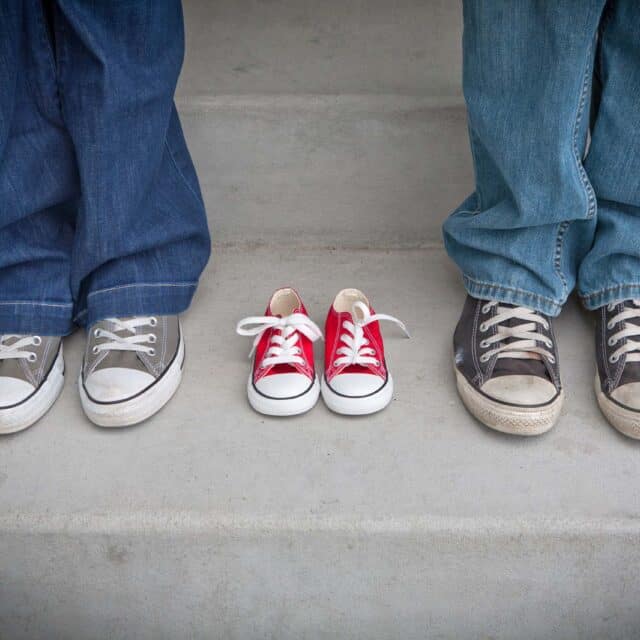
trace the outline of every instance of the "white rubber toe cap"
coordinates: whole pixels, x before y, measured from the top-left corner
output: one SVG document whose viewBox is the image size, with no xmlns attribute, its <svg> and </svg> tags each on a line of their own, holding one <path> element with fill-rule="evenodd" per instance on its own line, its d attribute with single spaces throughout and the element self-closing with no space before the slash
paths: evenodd
<svg viewBox="0 0 640 640">
<path fill-rule="evenodd" d="M 481 387 L 483 393 L 500 402 L 523 406 L 544 404 L 552 400 L 558 393 L 554 385 L 549 381 L 538 376 L 526 375 L 506 375 L 492 378 Z"/>
<path fill-rule="evenodd" d="M 254 384 L 259 393 L 271 398 L 284 399 L 296 397 L 306 392 L 311 386 L 313 381 L 309 379 L 306 375 L 298 373 L 280 373 L 265 376 Z"/>
<path fill-rule="evenodd" d="M 640 410 L 640 382 L 634 382 L 621 385 L 610 394 L 613 399 L 624 406 L 634 410 Z"/>
<path fill-rule="evenodd" d="M 0 377 L 0 408 L 12 406 L 21 402 L 30 396 L 35 390 L 34 386 L 28 382 L 17 378 L 9 377 Z"/>
<path fill-rule="evenodd" d="M 360 397 L 370 395 L 380 390 L 384 385 L 384 380 L 378 376 L 373 374 L 357 373 L 342 373 L 333 377 L 329 383 L 330 387 L 334 392 L 344 396 L 353 397 Z"/>
<path fill-rule="evenodd" d="M 150 373 L 132 369 L 115 367 L 102 369 L 92 372 L 84 382 L 85 389 L 92 400 L 99 402 L 118 402 L 128 399 L 144 390 L 156 380 Z"/>
</svg>

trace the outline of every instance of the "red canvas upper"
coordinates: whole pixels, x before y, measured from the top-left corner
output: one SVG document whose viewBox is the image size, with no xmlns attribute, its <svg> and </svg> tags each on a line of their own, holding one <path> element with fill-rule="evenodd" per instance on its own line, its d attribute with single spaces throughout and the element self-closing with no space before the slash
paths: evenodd
<svg viewBox="0 0 640 640">
<path fill-rule="evenodd" d="M 255 353 L 253 372 L 254 383 L 266 376 L 282 373 L 293 373 L 295 372 L 303 374 L 311 380 L 315 379 L 315 372 L 313 348 L 313 342 L 299 331 L 294 331 L 298 339 L 297 344 L 301 349 L 301 356 L 304 362 L 302 364 L 294 363 L 277 364 L 261 367 L 264 358 L 268 351 L 274 334 L 281 334 L 281 330 L 276 327 L 274 328 L 268 328 L 263 334 L 256 348 Z M 308 316 L 305 306 L 300 302 L 299 307 L 294 310 L 293 314 L 300 314 Z M 280 315 L 276 316 L 271 312 L 271 300 L 265 312 L 265 316 L 270 317 L 281 317 Z"/>
<path fill-rule="evenodd" d="M 376 358 L 379 364 L 355 365 L 346 364 L 334 366 L 335 361 L 342 356 L 336 352 L 340 347 L 346 344 L 340 339 L 343 334 L 350 335 L 349 331 L 342 326 L 345 321 L 354 322 L 351 312 L 337 312 L 332 304 L 328 313 L 325 325 L 325 375 L 328 382 L 337 375 L 343 373 L 368 373 L 386 379 L 387 375 L 384 350 L 384 345 L 380 329 L 379 322 L 375 321 L 363 327 L 364 336 L 369 342 L 368 347 L 373 349 L 376 353 L 372 357 Z M 375 313 L 373 308 L 369 306 L 371 314 Z"/>
</svg>

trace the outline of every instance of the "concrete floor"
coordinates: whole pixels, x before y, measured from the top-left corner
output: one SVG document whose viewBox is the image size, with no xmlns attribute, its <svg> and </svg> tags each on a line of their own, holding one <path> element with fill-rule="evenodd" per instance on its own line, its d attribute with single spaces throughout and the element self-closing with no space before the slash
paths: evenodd
<svg viewBox="0 0 640 640">
<path fill-rule="evenodd" d="M 559 425 L 547 435 L 533 440 L 506 436 L 485 429 L 466 413 L 455 394 L 451 369 L 451 332 L 464 296 L 456 272 L 440 249 L 395 251 L 218 249 L 185 323 L 187 360 L 184 382 L 173 402 L 152 421 L 119 432 L 97 429 L 83 417 L 75 388 L 83 339 L 77 334 L 67 341 L 68 378 L 63 395 L 49 415 L 28 431 L 0 441 L 0 638 L 139 638 L 206 637 L 235 638 L 403 637 L 475 637 L 511 638 L 515 624 L 527 623 L 519 638 L 629 638 L 640 626 L 640 484 L 636 481 L 638 445 L 611 429 L 598 412 L 592 392 L 593 372 L 591 318 L 571 303 L 557 324 L 567 401 Z M 272 288 L 288 284 L 298 287 L 313 317 L 321 324 L 334 294 L 345 285 L 362 287 L 378 310 L 402 317 L 413 333 L 409 341 L 393 328 L 385 330 L 387 353 L 397 386 L 393 404 L 380 415 L 355 420 L 333 415 L 321 404 L 306 416 L 273 420 L 253 413 L 244 396 L 250 341 L 233 334 L 238 318 L 262 312 Z"/>
</svg>

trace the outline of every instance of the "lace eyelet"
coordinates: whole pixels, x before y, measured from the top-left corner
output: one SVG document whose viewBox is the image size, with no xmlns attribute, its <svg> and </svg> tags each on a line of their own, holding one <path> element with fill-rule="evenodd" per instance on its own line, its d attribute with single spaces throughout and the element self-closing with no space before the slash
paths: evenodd
<svg viewBox="0 0 640 640">
<path fill-rule="evenodd" d="M 27 358 L 29 362 L 34 363 L 37 361 L 37 354 L 33 352 L 31 352 Z"/>
<path fill-rule="evenodd" d="M 381 362 L 380 360 L 376 360 L 375 363 L 374 363 L 376 367 L 380 367 L 381 366 Z"/>
<path fill-rule="evenodd" d="M 610 321 L 607 324 L 607 328 L 608 330 L 612 330 L 616 324 Z"/>
<path fill-rule="evenodd" d="M 481 348 L 485 349 L 489 347 L 489 345 L 487 341 L 485 340 L 481 340 L 479 344 Z"/>
<path fill-rule="evenodd" d="M 483 305 L 481 309 L 481 313 L 485 315 L 489 313 L 490 309 L 490 306 L 488 305 Z"/>
<path fill-rule="evenodd" d="M 151 348 L 150 350 L 149 348 L 148 354 L 149 356 L 154 357 L 156 353 L 155 349 Z"/>
<path fill-rule="evenodd" d="M 339 365 L 337 361 L 334 361 L 333 363 L 333 367 L 338 367 Z"/>
<path fill-rule="evenodd" d="M 612 337 L 610 338 L 609 338 L 607 343 L 608 345 L 608 346 L 612 347 L 619 341 L 617 340 Z"/>
<path fill-rule="evenodd" d="M 36 346 L 40 346 L 42 343 L 42 338 L 39 336 L 34 336 L 33 339 L 33 345 Z"/>
<path fill-rule="evenodd" d="M 93 332 L 94 337 L 98 338 L 99 336 L 100 338 L 100 329 L 96 328 Z"/>
<path fill-rule="evenodd" d="M 615 304 L 611 303 L 607 305 L 607 309 L 610 313 L 611 312 L 615 309 Z"/>
<path fill-rule="evenodd" d="M 488 329 L 487 325 L 485 323 L 481 323 L 479 326 L 479 328 L 480 332 L 485 333 Z"/>
<path fill-rule="evenodd" d="M 481 363 L 486 363 L 488 360 L 489 359 L 485 353 L 484 355 L 480 356 L 479 360 L 480 360 Z"/>
<path fill-rule="evenodd" d="M 99 351 L 98 347 L 96 346 L 95 345 L 92 349 L 92 353 L 95 355 L 97 355 Z"/>
<path fill-rule="evenodd" d="M 149 343 L 154 344 L 157 342 L 157 338 L 155 334 L 149 334 L 147 339 Z"/>
<path fill-rule="evenodd" d="M 556 362 L 556 361 L 555 357 L 551 356 L 549 356 L 548 359 L 551 364 L 555 364 Z"/>
<path fill-rule="evenodd" d="M 618 362 L 619 358 L 619 356 L 612 356 L 614 355 L 610 356 L 609 361 L 612 364 L 614 364 Z"/>
<path fill-rule="evenodd" d="M 158 322 L 157 318 L 153 317 L 151 317 L 149 321 L 149 325 L 153 327 L 157 326 Z"/>
</svg>

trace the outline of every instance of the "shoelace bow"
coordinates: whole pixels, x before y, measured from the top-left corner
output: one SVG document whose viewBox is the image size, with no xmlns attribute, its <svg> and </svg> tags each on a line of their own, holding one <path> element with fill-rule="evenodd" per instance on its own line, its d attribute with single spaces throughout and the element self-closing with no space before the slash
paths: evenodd
<svg viewBox="0 0 640 640">
<path fill-rule="evenodd" d="M 640 300 L 635 299 L 631 302 L 636 306 L 632 307 L 625 307 L 624 310 L 613 317 L 608 321 L 607 326 L 608 330 L 613 330 L 616 325 L 623 324 L 622 329 L 613 334 L 608 340 L 608 346 L 613 347 L 621 340 L 626 339 L 625 343 L 623 344 L 609 356 L 609 360 L 613 365 L 619 360 L 622 355 L 626 355 L 626 362 L 640 362 L 640 342 L 629 338 L 640 337 L 640 324 L 627 321 L 633 319 L 640 319 Z M 615 311 L 616 303 L 608 304 L 608 311 L 611 312 Z"/>
<path fill-rule="evenodd" d="M 0 335 L 0 361 L 12 359 L 26 359 L 31 362 L 37 361 L 37 355 L 35 352 L 23 349 L 26 347 L 33 346 L 40 346 L 42 343 L 42 338 L 39 336 L 24 336 L 11 334 Z M 6 340 L 16 340 L 10 344 L 6 344 Z"/>
<path fill-rule="evenodd" d="M 496 315 L 480 324 L 479 329 L 483 334 L 495 325 L 497 329 L 495 334 L 481 341 L 479 346 L 483 349 L 490 349 L 480 356 L 480 362 L 486 362 L 495 354 L 499 358 L 538 359 L 547 358 L 551 364 L 555 363 L 555 357 L 548 349 L 554 348 L 552 340 L 538 331 L 538 325 L 542 326 L 545 330 L 549 330 L 549 323 L 543 316 L 532 310 L 524 307 L 503 307 L 496 301 L 491 301 L 482 306 L 482 313 L 487 314 L 493 307 L 498 306 Z M 522 323 L 514 326 L 507 326 L 503 323 L 513 319 L 522 320 Z M 539 343 L 545 344 L 546 349 L 541 347 Z"/>
<path fill-rule="evenodd" d="M 341 356 L 334 361 L 334 367 L 345 365 L 369 365 L 380 366 L 380 362 L 376 356 L 376 351 L 369 345 L 369 341 L 364 335 L 364 327 L 374 322 L 381 321 L 390 321 L 399 326 L 409 339 L 410 335 L 404 323 L 392 316 L 385 314 L 371 314 L 367 305 L 360 301 L 353 303 L 351 312 L 352 320 L 343 320 L 342 327 L 347 333 L 341 334 L 340 339 L 343 344 L 336 350 L 336 354 Z"/>
<path fill-rule="evenodd" d="M 260 364 L 262 368 L 278 364 L 305 364 L 302 355 L 302 348 L 298 345 L 300 333 L 313 342 L 323 337 L 321 330 L 309 317 L 301 313 L 295 313 L 285 317 L 267 316 L 248 317 L 240 321 L 237 326 L 236 331 L 241 336 L 256 336 L 248 358 L 252 357 L 265 332 L 271 329 L 275 330 L 271 336 L 268 348 Z"/>
<path fill-rule="evenodd" d="M 151 356 L 155 355 L 155 349 L 148 344 L 155 344 L 157 337 L 155 333 L 137 333 L 137 329 L 141 327 L 157 327 L 157 318 L 141 316 L 125 320 L 110 317 L 106 320 L 114 325 L 113 331 L 103 328 L 94 328 L 94 338 L 99 339 L 106 339 L 102 342 L 95 344 L 92 350 L 95 355 L 103 351 L 127 351 L 144 353 Z M 121 335 L 117 332 L 123 332 L 127 335 Z"/>
</svg>

